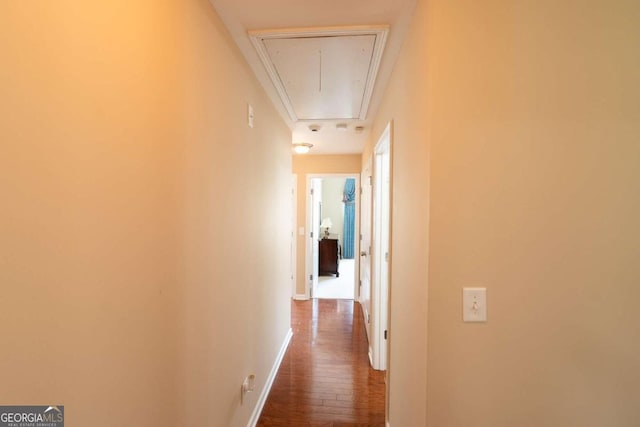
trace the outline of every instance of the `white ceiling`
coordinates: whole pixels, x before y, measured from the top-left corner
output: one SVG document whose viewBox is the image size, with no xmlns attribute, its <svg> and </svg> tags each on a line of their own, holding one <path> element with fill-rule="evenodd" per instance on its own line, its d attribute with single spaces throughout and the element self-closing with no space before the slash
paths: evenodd
<svg viewBox="0 0 640 427">
<path fill-rule="evenodd" d="M 367 139 L 372 118 L 375 114 L 397 57 L 416 0 L 210 0 L 275 106 L 292 130 L 293 142 L 309 142 L 315 145 L 310 154 L 335 154 L 360 153 Z M 344 26 L 353 29 L 357 26 L 372 27 L 379 30 L 388 26 L 388 35 L 377 40 L 386 41 L 376 76 L 376 53 L 374 47 L 376 40 L 365 34 L 339 37 L 307 37 L 302 42 L 280 37 L 268 37 L 263 40 L 263 53 L 258 53 L 251 41 L 249 34 L 258 35 L 301 31 L 318 35 L 323 31 L 342 31 Z M 276 72 L 274 81 L 268 74 L 269 63 Z M 347 124 L 347 131 L 335 129 L 337 123 Z M 320 125 L 320 131 L 312 132 L 308 127 L 312 124 Z M 270 58 L 265 68 L 260 59 L 266 54 Z M 364 126 L 364 132 L 356 133 L 355 126 Z M 372 91 L 368 90 L 367 83 L 372 83 Z"/>
</svg>

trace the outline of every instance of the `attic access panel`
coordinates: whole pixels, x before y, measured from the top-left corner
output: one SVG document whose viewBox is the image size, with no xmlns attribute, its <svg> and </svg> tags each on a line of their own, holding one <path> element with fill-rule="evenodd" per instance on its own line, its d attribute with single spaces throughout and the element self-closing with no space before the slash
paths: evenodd
<svg viewBox="0 0 640 427">
<path fill-rule="evenodd" d="M 302 120 L 319 119 L 354 119 L 359 118 L 364 99 L 365 89 L 375 39 L 374 35 L 361 35 L 357 36 L 313 37 L 304 38 L 272 39 L 263 41 L 289 101 L 298 119 Z"/>
<path fill-rule="evenodd" d="M 387 34 L 387 26 L 382 27 L 292 30 L 288 31 L 249 32 L 251 39 L 286 109 L 293 120 L 322 120 L 365 119 L 369 105 Z"/>
</svg>

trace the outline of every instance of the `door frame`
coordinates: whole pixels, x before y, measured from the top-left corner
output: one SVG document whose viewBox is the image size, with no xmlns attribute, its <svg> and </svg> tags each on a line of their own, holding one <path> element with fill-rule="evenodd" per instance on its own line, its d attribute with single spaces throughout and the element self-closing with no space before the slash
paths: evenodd
<svg viewBox="0 0 640 427">
<path fill-rule="evenodd" d="M 372 365 L 375 370 L 386 370 L 387 366 L 389 323 L 389 308 L 391 284 L 391 255 L 392 175 L 392 160 L 391 156 L 392 136 L 392 124 L 390 121 L 380 136 L 374 148 L 373 176 L 372 245 L 371 267 L 372 285 L 372 332 L 373 342 L 370 344 L 372 348 Z M 389 180 L 384 182 L 386 176 Z"/>
<path fill-rule="evenodd" d="M 359 238 L 360 250 L 358 253 L 360 259 L 359 266 L 359 296 L 358 300 L 361 305 L 368 345 L 368 356 L 371 364 L 373 367 L 373 359 L 371 343 L 372 341 L 371 318 L 372 312 L 371 305 L 372 277 L 371 273 L 372 269 L 371 254 L 372 236 L 373 224 L 372 220 L 373 210 L 372 186 L 373 174 L 373 153 L 364 164 L 361 173 L 360 192 L 360 231 Z M 365 272 L 368 271 L 368 277 L 364 277 Z"/>
<path fill-rule="evenodd" d="M 311 299 L 311 286 L 313 279 L 309 278 L 313 276 L 313 250 L 312 239 L 310 235 L 312 226 L 312 214 L 311 205 L 312 201 L 311 190 L 311 180 L 317 178 L 354 178 L 356 181 L 356 203 L 355 208 L 357 213 L 360 207 L 360 195 L 358 190 L 360 187 L 360 177 L 359 173 L 317 173 L 305 175 L 306 185 L 306 205 L 305 209 L 306 217 L 305 221 L 306 227 L 305 240 L 306 238 L 305 249 L 305 299 Z M 355 219 L 354 254 L 359 254 L 360 248 L 359 234 L 360 232 L 360 219 L 359 215 L 355 215 Z M 359 301 L 359 288 L 358 284 L 359 274 L 359 262 L 354 262 L 354 275 L 353 279 L 354 293 L 354 301 Z"/>
<path fill-rule="evenodd" d="M 295 298 L 297 293 L 297 240 L 298 240 L 297 235 L 297 192 L 298 178 L 297 174 L 293 173 L 291 179 L 291 232 L 291 246 L 290 250 L 291 264 L 290 268 L 291 272 L 291 294 L 292 298 Z"/>
<path fill-rule="evenodd" d="M 319 239 L 321 231 L 320 226 L 322 219 L 322 194 L 314 194 L 315 189 L 322 191 L 323 185 L 322 178 L 312 177 L 308 181 L 308 201 L 307 206 L 309 218 L 307 230 L 308 248 L 310 256 L 309 260 L 308 289 L 305 287 L 305 294 L 307 298 L 313 298 L 315 295 L 315 291 L 319 278 Z M 320 204 L 316 219 L 316 201 Z"/>
</svg>

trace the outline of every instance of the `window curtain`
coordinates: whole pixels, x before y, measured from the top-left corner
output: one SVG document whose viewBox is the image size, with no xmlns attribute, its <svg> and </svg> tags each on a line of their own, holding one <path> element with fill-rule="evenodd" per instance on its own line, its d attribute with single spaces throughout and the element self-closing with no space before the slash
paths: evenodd
<svg viewBox="0 0 640 427">
<path fill-rule="evenodd" d="M 346 179 L 343 195 L 344 209 L 343 257 L 345 259 L 354 259 L 355 239 L 355 207 L 356 185 L 354 177 Z"/>
</svg>

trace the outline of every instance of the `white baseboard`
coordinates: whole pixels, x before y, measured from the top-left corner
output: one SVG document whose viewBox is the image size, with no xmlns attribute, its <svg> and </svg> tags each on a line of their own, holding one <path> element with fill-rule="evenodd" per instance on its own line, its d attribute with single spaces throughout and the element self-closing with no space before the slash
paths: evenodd
<svg viewBox="0 0 640 427">
<path fill-rule="evenodd" d="M 263 389 L 257 402 L 251 417 L 247 426 L 250 427 L 255 427 L 259 419 L 263 408 L 272 386 L 277 374 L 279 368 L 293 335 L 292 329 L 290 327 L 286 335 L 283 343 Z"/>
<path fill-rule="evenodd" d="M 297 294 L 292 298 L 295 300 L 307 300 L 310 298 L 307 298 L 305 294 Z"/>
</svg>

